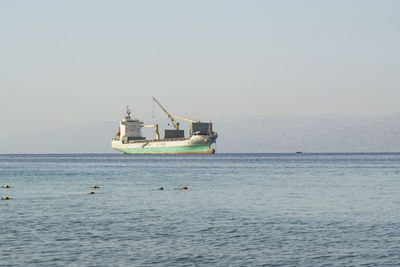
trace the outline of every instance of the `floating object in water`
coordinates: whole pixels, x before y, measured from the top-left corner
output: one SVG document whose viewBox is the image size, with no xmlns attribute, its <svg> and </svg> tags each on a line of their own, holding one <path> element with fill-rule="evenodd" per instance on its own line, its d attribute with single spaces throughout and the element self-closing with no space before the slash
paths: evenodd
<svg viewBox="0 0 400 267">
<path fill-rule="evenodd" d="M 5 196 L 0 199 L 4 200 L 10 200 L 10 198 L 6 196 Z"/>
<path fill-rule="evenodd" d="M 92 191 L 90 192 L 88 193 L 90 194 L 94 194 L 96 193 Z"/>
<path fill-rule="evenodd" d="M 298 151 L 295 153 L 299 154 L 302 154 L 302 151 Z"/>
<path fill-rule="evenodd" d="M 178 187 L 174 189 L 176 190 L 186 190 L 189 188 L 185 186 L 181 187 Z"/>
<path fill-rule="evenodd" d="M 92 185 L 91 188 L 96 189 L 100 189 L 100 186 Z"/>
<path fill-rule="evenodd" d="M 160 187 L 156 190 L 164 190 L 164 188 L 162 187 Z"/>
<path fill-rule="evenodd" d="M 3 188 L 10 188 L 9 185 L 4 185 Z"/>
</svg>

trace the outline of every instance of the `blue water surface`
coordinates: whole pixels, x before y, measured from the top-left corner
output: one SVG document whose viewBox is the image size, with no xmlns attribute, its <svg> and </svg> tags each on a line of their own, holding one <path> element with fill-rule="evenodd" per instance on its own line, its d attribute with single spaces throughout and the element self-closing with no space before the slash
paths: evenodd
<svg viewBox="0 0 400 267">
<path fill-rule="evenodd" d="M 0 185 L 8 184 L 11 188 L 0 188 L 0 197 L 7 196 L 12 200 L 0 200 L 0 266 L 300 266 L 400 266 L 400 153 L 383 153 L 379 154 L 226 154 L 204 155 L 134 155 L 110 154 L 0 155 Z M 99 185 L 101 189 L 92 189 L 90 185 Z M 189 190 L 176 190 L 186 185 Z M 154 190 L 161 186 L 164 190 Z"/>
</svg>

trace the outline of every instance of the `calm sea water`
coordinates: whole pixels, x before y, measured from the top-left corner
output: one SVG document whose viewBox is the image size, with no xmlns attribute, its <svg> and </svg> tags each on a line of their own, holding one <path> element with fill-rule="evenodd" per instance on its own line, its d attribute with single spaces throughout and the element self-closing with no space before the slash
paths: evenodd
<svg viewBox="0 0 400 267">
<path fill-rule="evenodd" d="M 400 154 L 224 154 L 187 156 L 102 154 L 69 155 L 0 155 L 0 185 L 8 184 L 11 188 L 0 188 L 0 196 L 8 196 L 12 200 L 0 201 L 0 266 L 240 266 L 268 266 L 272 265 L 295 266 L 400 266 Z M 90 189 L 91 185 L 99 185 L 100 189 Z M 175 190 L 186 185 L 189 190 Z M 163 186 L 163 191 L 153 189 Z"/>
</svg>

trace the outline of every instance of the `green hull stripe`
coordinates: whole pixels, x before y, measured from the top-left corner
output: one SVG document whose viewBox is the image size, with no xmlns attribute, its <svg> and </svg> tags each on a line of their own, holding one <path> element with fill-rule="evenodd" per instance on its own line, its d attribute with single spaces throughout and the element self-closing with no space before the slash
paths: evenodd
<svg viewBox="0 0 400 267">
<path fill-rule="evenodd" d="M 118 150 L 125 153 L 134 154 L 138 154 L 159 153 L 195 153 L 210 152 L 211 149 L 210 146 L 170 146 L 166 147 L 146 147 L 140 148 L 142 147 L 136 148 L 117 148 L 117 151 Z"/>
</svg>

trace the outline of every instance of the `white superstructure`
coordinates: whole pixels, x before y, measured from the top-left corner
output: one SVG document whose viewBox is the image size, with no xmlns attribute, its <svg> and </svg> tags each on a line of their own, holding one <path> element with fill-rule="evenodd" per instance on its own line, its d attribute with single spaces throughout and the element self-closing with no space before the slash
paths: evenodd
<svg viewBox="0 0 400 267">
<path fill-rule="evenodd" d="M 120 138 L 122 141 L 137 140 L 143 139 L 141 130 L 143 126 L 143 121 L 142 121 L 138 119 L 131 119 L 130 115 L 131 113 L 130 109 L 127 106 L 127 116 L 124 117 L 120 122 Z"/>
</svg>

